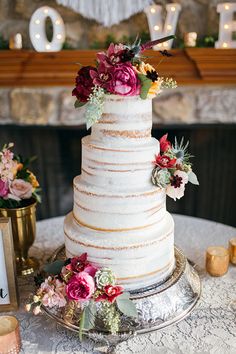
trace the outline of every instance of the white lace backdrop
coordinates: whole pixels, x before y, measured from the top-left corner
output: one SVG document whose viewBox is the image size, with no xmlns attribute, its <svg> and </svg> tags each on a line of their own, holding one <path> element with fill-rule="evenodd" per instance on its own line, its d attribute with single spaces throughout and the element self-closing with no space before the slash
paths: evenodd
<svg viewBox="0 0 236 354">
<path fill-rule="evenodd" d="M 57 4 L 68 7 L 72 9 L 76 12 L 90 19 L 93 19 L 107 27 L 109 27 L 122 21 L 139 12 L 143 11 L 145 7 L 151 4 L 154 0 L 57 0 Z"/>
</svg>

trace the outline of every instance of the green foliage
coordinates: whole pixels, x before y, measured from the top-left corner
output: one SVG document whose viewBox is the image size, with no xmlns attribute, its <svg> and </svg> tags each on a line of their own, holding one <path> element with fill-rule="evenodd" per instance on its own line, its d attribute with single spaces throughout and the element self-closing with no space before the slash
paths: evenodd
<svg viewBox="0 0 236 354">
<path fill-rule="evenodd" d="M 61 270 L 64 265 L 64 261 L 60 260 L 57 260 L 51 263 L 46 264 L 44 267 L 44 271 L 52 275 L 56 275 L 60 274 Z"/>
<path fill-rule="evenodd" d="M 96 314 L 97 310 L 95 302 L 92 300 L 91 300 L 88 305 L 84 308 L 82 312 L 80 321 L 79 334 L 80 340 L 82 340 L 84 330 L 85 331 L 87 331 L 93 329 L 95 325 Z"/>
<path fill-rule="evenodd" d="M 86 103 L 87 102 L 82 102 L 77 99 L 74 104 L 75 109 L 76 108 L 79 108 L 85 105 Z"/>
<path fill-rule="evenodd" d="M 128 293 L 123 293 L 123 294 L 117 297 L 116 302 L 119 310 L 125 315 L 129 317 L 137 317 L 138 315 L 137 310 L 135 305 L 130 299 L 130 294 Z"/>
<path fill-rule="evenodd" d="M 9 43 L 8 41 L 4 39 L 2 35 L 0 35 L 0 50 L 4 50 L 9 49 Z"/>
<path fill-rule="evenodd" d="M 199 184 L 196 174 L 192 171 L 191 170 L 188 174 L 188 178 L 189 182 L 195 185 L 199 185 Z"/>
<path fill-rule="evenodd" d="M 148 94 L 148 92 L 152 84 L 152 81 L 143 74 L 138 74 L 138 77 L 141 82 L 141 89 L 140 96 L 142 99 L 146 99 Z"/>
</svg>

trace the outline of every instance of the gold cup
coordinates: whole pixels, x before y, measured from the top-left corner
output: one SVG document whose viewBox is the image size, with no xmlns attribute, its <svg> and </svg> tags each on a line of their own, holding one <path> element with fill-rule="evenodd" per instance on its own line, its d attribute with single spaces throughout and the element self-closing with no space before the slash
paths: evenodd
<svg viewBox="0 0 236 354">
<path fill-rule="evenodd" d="M 227 273 L 229 264 L 229 252 L 226 248 L 219 246 L 211 246 L 213 247 L 208 247 L 206 253 L 206 269 L 209 274 L 213 276 L 221 276 Z"/>
<path fill-rule="evenodd" d="M 230 262 L 235 265 L 236 265 L 236 238 L 232 238 L 231 240 L 230 238 L 229 244 L 229 248 Z"/>
<path fill-rule="evenodd" d="M 0 216 L 7 217 L 11 218 L 13 238 L 14 248 L 16 260 L 16 265 L 17 275 L 22 275 L 24 276 L 32 273 L 39 268 L 39 263 L 36 259 L 32 257 L 28 257 L 28 253 L 29 249 L 32 245 L 35 239 L 36 231 L 36 206 L 37 202 L 34 200 L 31 204 L 25 207 L 12 209 L 0 208 Z"/>
<path fill-rule="evenodd" d="M 0 353 L 3 354 L 7 354 L 12 353 L 16 354 L 20 353 L 21 343 L 19 327 L 19 323 L 17 319 L 13 316 L 0 316 Z"/>
</svg>

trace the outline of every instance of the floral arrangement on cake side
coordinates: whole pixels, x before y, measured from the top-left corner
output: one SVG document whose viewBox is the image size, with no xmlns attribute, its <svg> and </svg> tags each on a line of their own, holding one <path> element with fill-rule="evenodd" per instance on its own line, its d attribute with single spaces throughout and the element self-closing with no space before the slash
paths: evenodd
<svg viewBox="0 0 236 354">
<path fill-rule="evenodd" d="M 155 166 L 152 173 L 152 183 L 160 188 L 166 189 L 166 194 L 175 200 L 183 197 L 185 190 L 185 185 L 189 182 L 196 185 L 200 185 L 199 184 L 196 174 L 192 170 L 192 165 L 190 162 L 190 160 L 193 156 L 189 154 L 187 150 L 189 143 L 188 141 L 184 146 L 184 139 L 182 138 L 179 144 L 176 138 L 173 146 L 168 139 L 168 134 L 166 134 L 159 140 L 160 144 L 160 153 L 156 157 L 154 162 L 153 162 Z"/>
<path fill-rule="evenodd" d="M 40 190 L 38 181 L 34 174 L 28 169 L 29 165 L 35 158 L 25 159 L 25 160 L 19 155 L 14 154 L 12 150 L 14 143 L 10 143 L 4 145 L 0 152 L 0 208 L 9 208 L 7 209 L 22 207 L 26 206 L 31 202 L 32 198 L 40 202 Z"/>
<path fill-rule="evenodd" d="M 96 66 L 85 66 L 80 69 L 76 78 L 76 85 L 71 94 L 76 97 L 75 108 L 81 107 L 86 104 L 86 111 L 85 116 L 88 128 L 98 121 L 103 112 L 104 98 L 104 94 L 110 94 L 126 96 L 135 96 L 139 95 L 142 99 L 151 98 L 159 94 L 165 88 L 174 88 L 178 86 L 173 79 L 160 77 L 155 68 L 149 64 L 145 62 L 146 58 L 141 54 L 147 49 L 149 49 L 158 44 L 172 39 L 175 36 L 169 36 L 142 44 L 137 39 L 132 45 L 116 44 L 111 43 L 106 52 L 98 52 L 96 56 Z M 159 52 L 164 56 L 172 56 L 166 50 Z"/>
<path fill-rule="evenodd" d="M 35 315 L 40 313 L 42 307 L 56 308 L 63 308 L 63 315 L 65 320 L 70 321 L 74 318 L 73 324 L 79 325 L 80 339 L 82 339 L 83 332 L 93 329 L 97 318 L 102 320 L 105 329 L 113 334 L 118 332 L 122 314 L 129 317 L 137 317 L 137 311 L 135 305 L 130 299 L 130 294 L 124 291 L 123 287 L 116 285 L 116 281 L 115 276 L 109 268 L 103 268 L 99 269 L 89 263 L 86 252 L 82 256 L 70 258 L 65 261 L 56 260 L 55 262 L 47 264 L 43 269 L 49 276 L 45 277 L 41 274 L 34 278 L 37 288 L 36 292 L 32 299 L 32 302 L 26 305 L 26 311 L 32 310 Z"/>
</svg>

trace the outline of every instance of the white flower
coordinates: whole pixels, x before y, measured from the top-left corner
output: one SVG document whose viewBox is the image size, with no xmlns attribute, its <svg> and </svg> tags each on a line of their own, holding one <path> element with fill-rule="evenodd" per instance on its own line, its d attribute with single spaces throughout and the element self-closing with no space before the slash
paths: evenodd
<svg viewBox="0 0 236 354">
<path fill-rule="evenodd" d="M 187 173 L 183 171 L 178 170 L 176 171 L 175 171 L 171 184 L 169 184 L 166 190 L 166 194 L 170 197 L 174 199 L 174 200 L 179 199 L 182 197 L 183 197 L 185 189 L 185 184 L 189 183 L 188 182 L 188 177 Z"/>
</svg>

